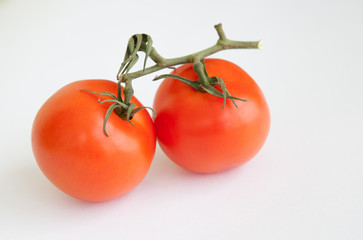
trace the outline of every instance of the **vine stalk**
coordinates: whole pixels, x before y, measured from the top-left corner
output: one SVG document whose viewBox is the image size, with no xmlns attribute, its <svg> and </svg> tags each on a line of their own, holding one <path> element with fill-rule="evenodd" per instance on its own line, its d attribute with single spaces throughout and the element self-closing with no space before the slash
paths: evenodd
<svg viewBox="0 0 363 240">
<path fill-rule="evenodd" d="M 118 81 L 124 83 L 151 73 L 167 68 L 186 63 L 193 63 L 197 57 L 199 59 L 203 59 L 206 57 L 222 50 L 231 49 L 261 49 L 261 41 L 236 41 L 228 39 L 225 34 L 221 23 L 214 26 L 218 34 L 219 38 L 216 44 L 210 47 L 198 52 L 181 57 L 174 58 L 170 58 L 166 59 L 161 56 L 153 46 L 149 55 L 149 56 L 156 64 L 145 69 L 130 73 L 122 74 L 117 76 Z M 146 51 L 146 46 L 141 46 L 140 51 Z"/>
<path fill-rule="evenodd" d="M 246 101 L 248 100 L 231 96 L 223 80 L 217 76 L 208 76 L 204 62 L 204 58 L 219 51 L 229 49 L 261 49 L 261 41 L 234 41 L 227 38 L 220 23 L 214 26 L 218 34 L 219 38 L 216 44 L 210 47 L 198 52 L 181 57 L 173 58 L 163 58 L 152 45 L 152 40 L 150 36 L 146 34 L 136 34 L 131 37 L 128 43 L 124 59 L 117 74 L 117 96 L 107 92 L 95 92 L 84 89 L 81 90 L 94 94 L 107 96 L 111 98 L 99 103 L 112 102 L 106 113 L 104 123 L 104 132 L 107 137 L 106 124 L 111 113 L 114 112 L 124 120 L 126 120 L 133 124 L 131 121 L 134 115 L 141 110 L 150 107 L 136 107 L 136 104 L 130 101 L 134 93 L 132 85 L 132 80 L 163 69 L 186 63 L 193 63 L 193 69 L 198 75 L 198 80 L 194 81 L 172 74 L 167 74 L 156 77 L 154 80 L 165 78 L 174 78 L 194 88 L 198 91 L 207 93 L 224 99 L 222 108 L 224 108 L 227 99 L 230 99 L 237 108 L 238 107 L 234 100 Z M 138 52 L 141 51 L 145 53 L 144 65 L 142 70 L 133 72 L 129 72 L 139 59 Z M 146 60 L 149 58 L 154 61 L 155 65 L 146 68 Z M 214 86 L 219 85 L 222 91 L 218 91 Z M 125 85 L 122 92 L 121 83 Z"/>
</svg>

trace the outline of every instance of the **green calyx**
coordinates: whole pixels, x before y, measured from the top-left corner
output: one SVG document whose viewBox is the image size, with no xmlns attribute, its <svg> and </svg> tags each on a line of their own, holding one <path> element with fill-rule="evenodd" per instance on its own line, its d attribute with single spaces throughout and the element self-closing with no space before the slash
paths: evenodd
<svg viewBox="0 0 363 240">
<path fill-rule="evenodd" d="M 101 104 L 108 102 L 113 103 L 109 107 L 105 115 L 104 119 L 103 130 L 106 136 L 109 136 L 106 129 L 107 122 L 113 111 L 122 119 L 128 121 L 132 125 L 134 125 L 132 121 L 131 121 L 136 113 L 143 109 L 148 109 L 152 110 L 155 116 L 155 112 L 153 108 L 143 106 L 139 107 L 136 107 L 136 103 L 130 102 L 133 92 L 130 89 L 130 85 L 126 84 L 124 91 L 125 95 L 124 99 L 122 98 L 121 91 L 121 82 L 118 82 L 118 91 L 117 98 L 114 94 L 107 92 L 96 92 L 85 89 L 80 89 L 83 91 L 98 95 L 106 96 L 111 98 L 101 101 L 99 98 L 98 101 Z"/>
<path fill-rule="evenodd" d="M 236 108 L 238 107 L 234 100 L 237 100 L 245 102 L 249 100 L 243 99 L 232 96 L 227 89 L 226 85 L 222 79 L 214 76 L 210 77 L 207 73 L 204 61 L 204 59 L 195 59 L 193 66 L 193 70 L 197 73 L 198 77 L 198 81 L 193 81 L 182 77 L 177 75 L 169 74 L 164 74 L 156 77 L 152 80 L 157 80 L 165 78 L 170 78 L 178 80 L 188 85 L 198 91 L 207 93 L 217 97 L 223 98 L 223 104 L 222 109 L 224 109 L 227 99 L 231 100 Z M 222 92 L 215 88 L 215 86 L 220 86 Z"/>
</svg>

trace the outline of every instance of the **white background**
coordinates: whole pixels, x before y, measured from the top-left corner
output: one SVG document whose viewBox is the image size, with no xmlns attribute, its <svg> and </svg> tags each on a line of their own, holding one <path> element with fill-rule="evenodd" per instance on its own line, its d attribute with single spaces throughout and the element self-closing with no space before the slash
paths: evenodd
<svg viewBox="0 0 363 240">
<path fill-rule="evenodd" d="M 177 2 L 156 0 L 119 1 L 41 0 L 0 0 L 0 88 L 1 92 L 0 157 L 0 239 L 351 239 L 363 239 L 363 126 L 363 25 L 363 1 L 227 1 L 206 1 L 186 0 Z M 142 183 L 130 193 L 112 201 L 95 204 L 75 200 L 55 188 L 41 173 L 32 154 L 30 139 L 32 121 L 43 102 L 62 86 L 76 80 L 98 78 L 114 80 L 129 37 L 135 33 L 145 32 L 153 37 L 155 47 L 165 58 L 185 55 L 213 45 L 217 39 L 213 24 L 222 23 L 228 38 L 239 40 L 264 40 L 264 50 L 233 50 L 217 53 L 214 57 L 223 58 L 238 64 L 252 76 L 263 90 L 270 106 L 272 117 L 272 124 L 269 138 L 261 151 L 252 161 L 237 169 L 220 174 L 200 175 L 190 173 L 175 165 L 158 148 L 149 173 Z M 147 106 L 152 106 L 153 96 L 159 83 L 151 82 L 153 75 L 135 80 L 136 95 Z"/>
</svg>

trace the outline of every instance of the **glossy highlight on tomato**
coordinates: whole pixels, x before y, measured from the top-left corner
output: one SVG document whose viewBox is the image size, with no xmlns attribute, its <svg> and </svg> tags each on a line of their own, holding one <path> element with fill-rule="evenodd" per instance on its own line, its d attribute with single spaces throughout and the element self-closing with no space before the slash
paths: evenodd
<svg viewBox="0 0 363 240">
<path fill-rule="evenodd" d="M 35 158 L 40 168 L 47 178 L 58 188 L 67 194 L 81 200 L 90 201 L 105 201 L 121 196 L 137 186 L 143 179 L 148 171 L 155 152 L 156 136 L 152 120 L 145 108 L 137 113 L 132 120 L 133 125 L 122 119 L 114 112 L 110 115 L 106 127 L 108 138 L 103 131 L 104 118 L 108 108 L 112 103 L 107 102 L 100 104 L 97 99 L 104 100 L 109 98 L 80 90 L 85 89 L 97 92 L 110 92 L 116 95 L 117 83 L 106 80 L 82 80 L 67 85 L 59 90 L 45 102 L 37 114 L 33 124 L 32 133 L 32 147 Z M 130 100 L 140 107 L 141 103 L 134 97 Z"/>
<path fill-rule="evenodd" d="M 158 88 L 153 106 L 157 114 L 154 122 L 159 144 L 166 155 L 173 161 L 187 170 L 200 173 L 211 173 L 223 171 L 240 166 L 255 156 L 262 147 L 268 135 L 270 124 L 270 115 L 268 105 L 262 92 L 254 80 L 243 70 L 238 66 L 230 62 L 219 59 L 206 59 L 205 64 L 208 75 L 222 78 L 230 94 L 235 97 L 249 100 L 245 102 L 234 100 L 238 107 L 237 109 L 229 98 L 223 110 L 223 99 L 197 90 L 175 79 L 165 79 Z M 176 68 L 172 73 L 191 80 L 197 80 L 198 76 L 193 70 L 193 65 L 189 63 Z"/>
</svg>

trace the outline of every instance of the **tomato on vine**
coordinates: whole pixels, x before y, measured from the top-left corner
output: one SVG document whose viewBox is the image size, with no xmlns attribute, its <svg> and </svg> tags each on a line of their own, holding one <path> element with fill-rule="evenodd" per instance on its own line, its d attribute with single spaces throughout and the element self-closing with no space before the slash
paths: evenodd
<svg viewBox="0 0 363 240">
<path fill-rule="evenodd" d="M 156 138 L 152 120 L 145 108 L 139 110 L 132 119 L 132 124 L 123 120 L 113 112 L 109 116 L 105 126 L 105 114 L 113 103 L 111 98 L 107 96 L 99 96 L 81 89 L 108 93 L 116 96 L 117 83 L 105 80 L 84 80 L 71 83 L 59 90 L 42 105 L 34 121 L 32 131 L 32 142 L 33 152 L 40 168 L 47 178 L 58 188 L 69 195 L 85 201 L 105 201 L 121 196 L 137 186 L 147 174 L 155 151 Z M 142 107 L 141 103 L 134 97 L 130 100 L 138 107 Z M 106 101 L 100 105 L 99 101 Z"/>
<path fill-rule="evenodd" d="M 175 79 L 165 79 L 159 87 L 154 100 L 154 108 L 157 114 L 155 120 L 155 128 L 159 143 L 162 149 L 169 158 L 182 167 L 193 172 L 204 173 L 210 173 L 224 171 L 241 165 L 252 158 L 262 147 L 268 135 L 270 123 L 270 117 L 267 103 L 261 90 L 252 78 L 244 71 L 233 63 L 219 59 L 206 59 L 205 63 L 207 75 L 217 76 L 223 80 L 232 98 L 226 100 L 221 97 L 217 97 L 192 87 Z M 174 70 L 170 76 L 177 76 L 191 80 L 198 85 L 198 75 L 193 69 L 193 64 L 189 63 L 181 66 Z M 221 91 L 221 87 L 216 87 Z"/>
</svg>

